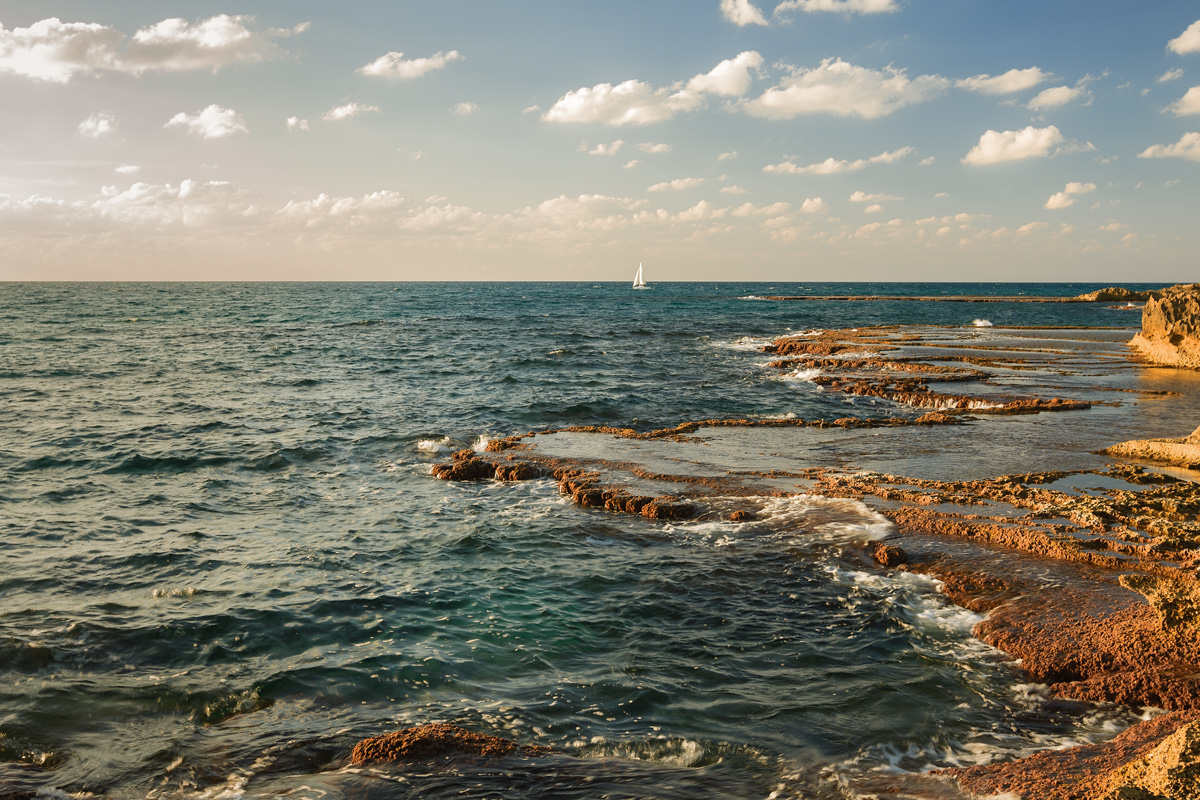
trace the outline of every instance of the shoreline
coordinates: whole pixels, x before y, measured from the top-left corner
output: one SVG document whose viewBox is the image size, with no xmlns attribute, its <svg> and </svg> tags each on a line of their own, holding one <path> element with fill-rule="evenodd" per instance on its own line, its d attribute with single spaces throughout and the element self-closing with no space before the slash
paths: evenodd
<svg viewBox="0 0 1200 800">
<path fill-rule="evenodd" d="M 1200 489 L 1192 476 L 1176 477 L 1129 463 L 1110 463 L 1107 467 L 945 480 L 823 467 L 700 476 L 667 471 L 620 459 L 556 455 L 542 446 L 560 437 L 605 437 L 677 448 L 703 446 L 720 429 L 809 432 L 928 432 L 973 423 L 979 414 L 1056 416 L 1064 412 L 1084 413 L 1105 402 L 1014 393 L 996 378 L 1032 365 L 1047 372 L 1078 357 L 1069 350 L 1012 348 L 980 355 L 914 336 L 914 329 L 888 326 L 780 338 L 763 350 L 782 358 L 767 367 L 776 370 L 820 370 L 822 391 L 885 399 L 924 413 L 920 417 L 819 420 L 704 420 L 655 431 L 588 426 L 529 433 L 489 442 L 484 452 L 463 451 L 432 472 L 445 480 L 520 480 L 553 477 L 578 506 L 658 520 L 717 519 L 751 523 L 759 518 L 754 498 L 807 494 L 861 500 L 896 526 L 884 542 L 869 543 L 863 552 L 883 570 L 922 572 L 940 581 L 947 602 L 987 615 L 973 635 L 1017 659 L 1031 680 L 1048 685 L 1056 698 L 1164 709 L 1166 713 L 1136 724 L 1105 745 L 1080 746 L 1075 762 L 1041 753 L 998 764 L 952 769 L 927 777 L 933 783 L 950 776 L 969 792 L 1027 791 L 1044 800 L 1100 799 L 1115 780 L 1137 781 L 1132 764 L 1153 757 L 1174 737 L 1200 730 L 1200 626 L 1193 611 L 1200 608 L 1200 508 Z M 1014 559 L 1037 566 L 1024 576 L 1012 574 Z M 1093 492 L 1079 486 L 1091 481 L 1105 488 Z M 741 496 L 745 507 L 731 508 L 729 499 Z M 938 383 L 955 386 L 955 392 L 937 391 Z M 708 500 L 726 498 L 719 512 Z M 923 347 L 932 351 L 927 358 L 912 355 Z"/>
</svg>

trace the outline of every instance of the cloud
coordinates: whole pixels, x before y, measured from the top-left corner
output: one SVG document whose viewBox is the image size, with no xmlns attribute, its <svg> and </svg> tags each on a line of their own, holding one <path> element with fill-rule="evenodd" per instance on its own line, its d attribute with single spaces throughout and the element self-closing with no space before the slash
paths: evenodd
<svg viewBox="0 0 1200 800">
<path fill-rule="evenodd" d="M 1180 100 L 1168 107 L 1168 110 L 1179 116 L 1195 114 L 1200 114 L 1200 86 L 1195 86 L 1190 88 Z"/>
<path fill-rule="evenodd" d="M 1074 203 L 1074 195 L 1090 193 L 1096 189 L 1096 184 L 1090 183 L 1071 182 L 1066 184 L 1066 186 L 1064 190 L 1053 195 L 1048 199 L 1043 208 L 1050 210 L 1055 210 L 1068 207 Z"/>
<path fill-rule="evenodd" d="M 850 202 L 861 203 L 866 202 L 870 203 L 899 200 L 903 198 L 886 194 L 871 194 L 860 191 L 855 191 L 849 198 Z"/>
<path fill-rule="evenodd" d="M 722 152 L 722 153 L 718 155 L 717 160 L 719 161 L 734 160 L 739 157 L 739 153 L 735 151 Z"/>
<path fill-rule="evenodd" d="M 705 182 L 705 178 L 682 178 L 666 182 L 656 184 L 649 187 L 647 191 L 651 192 L 672 191 L 680 191 L 697 187 L 701 185 Z"/>
<path fill-rule="evenodd" d="M 814 214 L 828 211 L 830 206 L 820 197 L 805 199 L 801 205 L 801 212 L 807 214 Z"/>
<path fill-rule="evenodd" d="M 1036 66 L 1025 69 L 1012 69 L 998 76 L 980 75 L 956 81 L 955 86 L 961 88 L 985 94 L 996 95 L 1015 93 L 1032 87 L 1048 79 L 1049 75 Z"/>
<path fill-rule="evenodd" d="M 291 131 L 295 130 L 306 131 L 310 129 L 308 120 L 293 116 L 286 119 L 287 130 Z"/>
<path fill-rule="evenodd" d="M 1182 158 L 1188 160 L 1200 162 L 1200 132 L 1189 132 L 1184 134 L 1178 142 L 1168 145 L 1152 145 L 1139 154 L 1138 158 Z"/>
<path fill-rule="evenodd" d="M 100 197 L 80 207 L 79 211 L 88 217 L 98 218 L 123 227 L 208 227 L 219 224 L 244 224 L 257 218 L 261 211 L 246 199 L 245 194 L 224 181 L 202 182 L 186 178 L 179 185 L 135 183 L 123 191 L 113 186 L 103 187 Z"/>
<path fill-rule="evenodd" d="M 740 107 L 751 115 L 773 119 L 790 119 L 801 114 L 826 113 L 837 116 L 873 119 L 885 116 L 905 106 L 931 100 L 951 84 L 946 78 L 930 75 L 909 79 L 903 70 L 887 67 L 880 71 L 855 66 L 840 59 L 825 59 L 814 69 L 790 68 L 790 75 L 756 99 L 743 102 Z"/>
<path fill-rule="evenodd" d="M 721 188 L 720 191 L 722 193 L 739 195 L 737 194 L 746 194 L 750 191 L 736 185 L 730 185 Z"/>
<path fill-rule="evenodd" d="M 761 11 L 748 0 L 721 0 L 720 9 L 725 19 L 737 25 L 743 27 L 752 24 L 764 26 L 768 24 Z"/>
<path fill-rule="evenodd" d="M 685 85 L 681 83 L 657 89 L 640 80 L 629 80 L 616 85 L 605 83 L 570 91 L 554 103 L 542 118 L 550 122 L 571 122 L 600 123 L 611 126 L 642 125 L 665 121 L 679 114 L 694 111 L 705 105 L 707 95 L 736 96 L 746 91 L 751 80 L 750 71 L 762 65 L 762 56 L 755 51 L 745 51 L 734 58 L 722 62 L 707 73 L 695 76 Z"/>
<path fill-rule="evenodd" d="M 1200 52 L 1200 19 L 1190 25 L 1180 36 L 1174 39 L 1170 40 L 1167 46 L 1169 50 L 1181 55 L 1196 52 Z"/>
<path fill-rule="evenodd" d="M 140 172 L 141 167 L 134 165 L 121 165 L 116 167 L 114 171 L 122 175 L 135 174 Z"/>
<path fill-rule="evenodd" d="M 377 106 L 369 106 L 361 105 L 356 102 L 351 102 L 344 105 L 336 107 L 331 109 L 323 115 L 322 119 L 326 121 L 341 121 L 351 119 L 361 114 L 371 112 L 381 112 Z"/>
<path fill-rule="evenodd" d="M 1156 82 L 1161 83 L 1172 81 L 1184 77 L 1184 69 L 1176 68 L 1167 71 L 1156 80 Z"/>
<path fill-rule="evenodd" d="M 624 144 L 623 140 L 618 139 L 608 144 L 600 143 L 593 149 L 587 151 L 589 155 L 612 156 L 616 154 Z"/>
<path fill-rule="evenodd" d="M 790 161 L 774 165 L 769 165 L 763 168 L 763 172 L 786 174 L 832 174 L 863 169 L 871 164 L 882 163 L 893 163 L 915 152 L 915 147 L 905 147 L 894 151 L 889 151 L 864 159 L 858 159 L 854 161 L 837 160 L 831 157 L 822 162 L 818 162 L 802 167 Z"/>
<path fill-rule="evenodd" d="M 398 79 L 408 79 L 421 77 L 429 73 L 443 68 L 447 65 L 463 58 L 458 51 L 452 50 L 447 52 L 439 52 L 429 57 L 404 60 L 402 52 L 391 51 L 357 70 L 360 75 Z"/>
<path fill-rule="evenodd" d="M 472 102 L 467 101 L 458 103 L 451 108 L 452 113 L 461 116 L 470 116 L 479 111 L 479 106 Z"/>
<path fill-rule="evenodd" d="M 664 154 L 672 151 L 672 146 L 664 143 L 641 143 L 637 145 L 638 149 L 648 154 Z"/>
<path fill-rule="evenodd" d="M 118 124 L 116 119 L 113 115 L 106 113 L 97 113 L 89 116 L 78 125 L 79 133 L 90 138 L 98 138 L 116 133 Z"/>
<path fill-rule="evenodd" d="M 634 169 L 642 163 L 637 159 L 633 159 L 623 164 L 623 169 Z"/>
<path fill-rule="evenodd" d="M 1029 126 L 1022 130 L 1001 132 L 989 130 L 982 134 L 979 141 L 962 160 L 963 164 L 982 165 L 1047 156 L 1052 148 L 1064 140 L 1058 128 L 1054 126 L 1039 129 Z"/>
<path fill-rule="evenodd" d="M 1088 96 L 1089 92 L 1082 85 L 1074 87 L 1062 86 L 1045 89 L 1028 102 L 1027 108 L 1034 110 L 1043 110 L 1059 107 L 1082 97 Z"/>
<path fill-rule="evenodd" d="M 205 139 L 225 138 L 238 133 L 248 133 L 245 121 L 236 111 L 213 104 L 192 116 L 184 112 L 177 113 L 163 127 L 183 127 Z"/>
<path fill-rule="evenodd" d="M 215 71 L 230 64 L 255 62 L 282 55 L 273 40 L 302 32 L 308 25 L 301 25 L 289 30 L 273 29 L 258 33 L 250 29 L 251 16 L 222 14 L 194 23 L 178 18 L 167 19 L 139 30 L 127 41 L 125 35 L 113 28 L 99 24 L 64 22 L 57 18 L 44 19 L 25 28 L 7 29 L 0 23 L 0 73 L 6 72 L 37 80 L 66 83 L 78 76 L 109 72 L 139 75 L 148 71 L 184 71 L 210 69 Z"/>
<path fill-rule="evenodd" d="M 819 12 L 833 12 L 851 14 L 891 13 L 900 10 L 895 0 L 786 0 L 777 6 L 774 13 L 778 15 L 793 9 L 800 10 L 808 13 Z"/>
</svg>

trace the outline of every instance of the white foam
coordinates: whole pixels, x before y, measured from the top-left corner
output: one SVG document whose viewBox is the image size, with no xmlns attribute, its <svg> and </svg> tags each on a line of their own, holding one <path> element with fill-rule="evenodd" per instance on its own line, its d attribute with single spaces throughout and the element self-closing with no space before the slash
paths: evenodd
<svg viewBox="0 0 1200 800">
<path fill-rule="evenodd" d="M 472 448 L 475 452 L 480 453 L 485 452 L 488 445 L 492 439 L 487 436 L 482 435 L 477 438 L 477 440 L 473 443 Z"/>
<path fill-rule="evenodd" d="M 744 336 L 732 341 L 720 341 L 714 342 L 715 346 L 728 349 L 757 352 L 762 350 L 765 346 L 771 343 L 775 339 L 767 337 Z"/>
<path fill-rule="evenodd" d="M 993 327 L 993 323 L 986 319 L 978 318 L 972 321 L 975 327 Z"/>
<path fill-rule="evenodd" d="M 434 454 L 444 454 L 453 452 L 453 448 L 451 444 L 451 439 L 448 435 L 440 439 L 428 439 L 419 441 L 416 446 L 419 451 Z"/>
<path fill-rule="evenodd" d="M 822 373 L 822 370 L 818 368 L 799 368 L 782 376 L 782 380 L 786 382 L 800 382 L 813 383 L 815 378 L 819 377 Z"/>
</svg>

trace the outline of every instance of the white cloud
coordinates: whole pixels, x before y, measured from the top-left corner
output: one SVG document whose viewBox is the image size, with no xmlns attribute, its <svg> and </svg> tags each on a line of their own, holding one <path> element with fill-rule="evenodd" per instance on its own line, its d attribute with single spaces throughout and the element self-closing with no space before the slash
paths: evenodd
<svg viewBox="0 0 1200 800">
<path fill-rule="evenodd" d="M 244 192 L 237 190 L 228 182 L 218 181 L 203 182 L 187 179 L 178 185 L 135 183 L 124 191 L 112 186 L 102 188 L 101 196 L 80 209 L 86 216 L 99 218 L 122 227 L 152 226 L 157 227 L 208 227 L 219 224 L 243 224 L 259 216 L 260 210 L 247 200 Z"/>
<path fill-rule="evenodd" d="M 1054 126 L 1039 129 L 1029 126 L 1022 130 L 1001 132 L 989 130 L 982 134 L 979 141 L 961 161 L 966 164 L 981 165 L 1048 156 L 1052 148 L 1064 140 L 1058 128 Z"/>
<path fill-rule="evenodd" d="M 177 113 L 163 127 L 183 127 L 205 139 L 225 138 L 238 133 L 248 133 L 245 121 L 236 111 L 213 104 L 192 116 L 184 112 Z"/>
<path fill-rule="evenodd" d="M 1065 86 L 1059 86 L 1044 90 L 1038 94 L 1028 103 L 1027 108 L 1034 110 L 1043 110 L 1059 107 L 1082 97 L 1088 96 L 1088 91 L 1082 86 L 1071 87 Z"/>
<path fill-rule="evenodd" d="M 812 69 L 790 68 L 790 75 L 756 99 L 743 102 L 740 106 L 752 115 L 773 119 L 789 119 L 805 113 L 826 113 L 838 116 L 874 119 L 887 115 L 905 106 L 930 100 L 951 84 L 946 78 L 928 75 L 909 79 L 903 70 L 887 67 L 880 71 L 855 66 L 840 59 L 824 59 L 818 67 Z"/>
<path fill-rule="evenodd" d="M 708 73 L 695 76 L 685 85 L 681 83 L 657 89 L 640 80 L 629 80 L 616 85 L 605 83 L 570 91 L 558 100 L 542 117 L 551 122 L 593 122 L 611 126 L 642 125 L 665 121 L 679 114 L 694 111 L 705 105 L 707 93 L 730 97 L 749 88 L 750 70 L 762 65 L 762 55 L 748 50 L 729 60 L 723 61 Z"/>
<path fill-rule="evenodd" d="M 639 150 L 648 154 L 664 154 L 672 151 L 672 146 L 664 143 L 641 143 L 637 145 Z"/>
<path fill-rule="evenodd" d="M 1195 114 L 1200 114 L 1200 86 L 1195 86 L 1190 88 L 1180 100 L 1168 107 L 1170 111 L 1179 116 Z"/>
<path fill-rule="evenodd" d="M 651 192 L 670 191 L 679 191 L 694 188 L 703 184 L 706 180 L 702 178 L 682 178 L 666 182 L 656 184 L 649 187 L 647 191 Z"/>
<path fill-rule="evenodd" d="M 737 151 L 727 151 L 729 152 L 724 152 L 718 155 L 717 160 L 720 161 L 733 160 L 737 159 L 739 155 Z"/>
<path fill-rule="evenodd" d="M 79 133 L 90 138 L 98 138 L 116 133 L 118 124 L 116 119 L 113 115 L 106 113 L 97 113 L 89 116 L 78 125 Z"/>
<path fill-rule="evenodd" d="M 421 77 L 429 73 L 443 68 L 447 65 L 463 58 L 458 51 L 452 50 L 447 52 L 439 52 L 429 57 L 404 60 L 402 52 L 391 51 L 359 69 L 358 73 L 367 76 L 400 79 L 407 79 Z"/>
<path fill-rule="evenodd" d="M 623 169 L 634 169 L 642 163 L 636 159 L 632 159 L 623 165 Z"/>
<path fill-rule="evenodd" d="M 881 193 L 865 193 L 861 191 L 855 191 L 849 198 L 850 202 L 861 203 L 865 202 L 870 203 L 899 200 L 903 198 L 895 196 Z"/>
<path fill-rule="evenodd" d="M 135 165 L 122 165 L 117 167 L 114 171 L 120 174 L 126 175 L 140 173 L 140 167 Z"/>
<path fill-rule="evenodd" d="M 1176 68 L 1167 71 L 1156 80 L 1156 82 L 1161 83 L 1172 81 L 1184 77 L 1184 69 Z"/>
<path fill-rule="evenodd" d="M 1090 193 L 1096 189 L 1096 184 L 1092 183 L 1070 182 L 1065 185 L 1064 190 L 1053 195 L 1048 199 L 1043 208 L 1050 210 L 1055 210 L 1068 207 L 1074 203 L 1074 195 Z"/>
<path fill-rule="evenodd" d="M 801 205 L 800 211 L 806 214 L 812 214 L 829 211 L 829 205 L 820 197 L 805 199 Z"/>
<path fill-rule="evenodd" d="M 466 101 L 458 103 L 451 108 L 452 113 L 461 116 L 470 116 L 479 111 L 479 106 L 473 102 Z"/>
<path fill-rule="evenodd" d="M 864 209 L 864 213 L 867 214 L 879 213 L 883 211 L 884 207 L 880 204 L 871 204 Z"/>
<path fill-rule="evenodd" d="M 1180 158 L 1200 162 L 1200 132 L 1189 132 L 1184 134 L 1178 142 L 1168 145 L 1152 145 L 1139 154 L 1139 158 Z"/>
<path fill-rule="evenodd" d="M 286 119 L 287 130 L 291 131 L 295 130 L 306 131 L 310 129 L 308 120 L 293 116 Z"/>
<path fill-rule="evenodd" d="M 624 144 L 623 140 L 618 139 L 608 144 L 601 143 L 587 152 L 591 155 L 608 156 L 612 156 L 616 154 Z"/>
<path fill-rule="evenodd" d="M 333 108 L 324 114 L 322 118 L 326 121 L 340 121 L 350 119 L 361 114 L 371 112 L 378 112 L 381 110 L 376 106 L 369 106 L 361 105 L 356 102 L 351 102 L 344 105 Z"/>
<path fill-rule="evenodd" d="M 749 193 L 749 190 L 743 188 L 736 185 L 731 185 L 720 188 L 721 193 L 740 195 Z"/>
<path fill-rule="evenodd" d="M 994 95 L 1010 94 L 1030 88 L 1048 79 L 1049 75 L 1036 66 L 1025 69 L 1012 69 L 1000 75 L 992 76 L 982 74 L 959 80 L 955 83 L 957 87 L 985 94 Z"/>
<path fill-rule="evenodd" d="M 137 75 L 147 71 L 182 71 L 220 68 L 235 63 L 251 63 L 278 56 L 282 53 L 272 40 L 302 32 L 308 25 L 299 25 L 292 29 L 255 32 L 248 27 L 252 17 L 221 14 L 195 23 L 179 18 L 167 19 L 139 30 L 126 43 L 126 36 L 113 28 L 99 24 L 64 22 L 57 18 L 44 19 L 25 28 L 7 29 L 0 24 L 0 71 L 49 82 L 66 83 L 79 75 L 113 72 Z"/>
<path fill-rule="evenodd" d="M 893 163 L 915 152 L 915 147 L 905 147 L 897 150 L 884 152 L 866 159 L 858 159 L 854 161 L 837 160 L 831 157 L 822 162 L 818 162 L 802 167 L 790 161 L 774 165 L 769 165 L 763 168 L 763 172 L 787 174 L 832 174 L 863 169 L 871 164 L 882 163 Z"/>
<path fill-rule="evenodd" d="M 1168 45 L 1168 49 L 1180 55 L 1196 52 L 1200 52 L 1200 19 L 1190 25 L 1180 36 L 1169 41 Z"/>
<path fill-rule="evenodd" d="M 776 15 L 794 9 L 810 13 L 815 12 L 834 12 L 852 14 L 890 13 L 899 10 L 896 0 L 786 0 L 778 5 L 775 10 Z"/>
<path fill-rule="evenodd" d="M 764 26 L 768 24 L 761 11 L 748 0 L 721 0 L 720 9 L 725 19 L 741 27 L 752 24 Z"/>
</svg>

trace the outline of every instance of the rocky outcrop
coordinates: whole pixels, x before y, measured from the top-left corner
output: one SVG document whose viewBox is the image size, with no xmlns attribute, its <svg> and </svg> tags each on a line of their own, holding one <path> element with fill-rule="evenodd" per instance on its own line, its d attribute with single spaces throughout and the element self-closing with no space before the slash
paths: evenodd
<svg viewBox="0 0 1200 800">
<path fill-rule="evenodd" d="M 1158 462 L 1190 469 L 1200 468 L 1200 426 L 1188 436 L 1183 438 L 1170 438 L 1126 441 L 1103 450 L 1103 454 L 1120 457 Z"/>
<path fill-rule="evenodd" d="M 522 745 L 504 738 L 474 732 L 446 723 L 422 725 L 367 739 L 356 744 L 351 755 L 351 763 L 355 765 L 384 762 L 442 758 L 447 756 L 464 755 L 499 757 L 514 755 L 538 755 L 553 752 L 550 748 L 542 746 Z"/>
<path fill-rule="evenodd" d="M 1200 369 L 1200 284 L 1190 284 L 1172 287 L 1159 299 L 1148 300 L 1143 310 L 1142 331 L 1129 342 L 1142 356 L 1153 363 L 1161 365 Z"/>
<path fill-rule="evenodd" d="M 1080 302 L 1110 302 L 1114 301 L 1125 302 L 1143 302 L 1155 297 L 1162 296 L 1164 290 L 1138 291 L 1130 290 L 1123 287 L 1109 287 L 1091 292 L 1079 295 L 1074 299 Z"/>
<path fill-rule="evenodd" d="M 1100 800 L 1171 800 L 1175 798 L 1200 798 L 1200 722 L 1193 722 L 1181 727 L 1142 757 L 1114 771 L 1108 777 L 1106 790 Z"/>
</svg>

